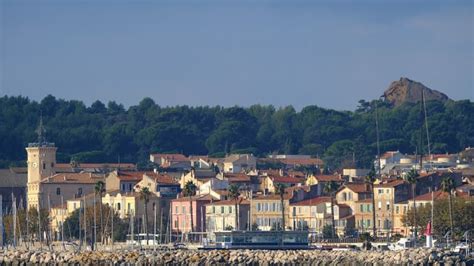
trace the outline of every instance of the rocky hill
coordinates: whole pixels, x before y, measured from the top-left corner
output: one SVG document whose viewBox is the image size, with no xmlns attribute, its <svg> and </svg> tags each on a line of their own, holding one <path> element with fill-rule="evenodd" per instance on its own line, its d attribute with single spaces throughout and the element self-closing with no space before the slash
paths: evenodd
<svg viewBox="0 0 474 266">
<path fill-rule="evenodd" d="M 422 83 L 411 80 L 405 77 L 401 77 L 400 80 L 392 82 L 388 89 L 384 92 L 383 96 L 387 101 L 391 103 L 395 106 L 398 106 L 405 102 L 415 103 L 421 100 L 422 95 L 422 91 L 424 91 L 424 96 L 426 101 L 432 100 L 436 100 L 444 102 L 450 99 L 448 96 L 438 91 L 430 89 L 422 84 Z"/>
</svg>

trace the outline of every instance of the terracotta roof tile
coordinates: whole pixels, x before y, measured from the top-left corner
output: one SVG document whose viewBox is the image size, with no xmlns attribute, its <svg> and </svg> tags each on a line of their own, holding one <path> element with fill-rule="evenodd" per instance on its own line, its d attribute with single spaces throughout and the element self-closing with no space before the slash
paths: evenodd
<svg viewBox="0 0 474 266">
<path fill-rule="evenodd" d="M 42 180 L 41 183 L 69 183 L 90 184 L 94 184 L 99 181 L 103 181 L 105 176 L 101 175 L 96 175 L 89 173 L 59 173 L 61 174 L 56 174 L 50 177 L 47 177 Z"/>
<path fill-rule="evenodd" d="M 314 198 L 304 200 L 297 202 L 292 203 L 289 205 L 294 206 L 314 206 L 323 203 L 330 202 L 332 198 L 328 197 L 320 197 L 322 196 Z"/>
<path fill-rule="evenodd" d="M 349 184 L 345 184 L 342 188 L 346 187 L 354 192 L 359 193 L 371 193 L 370 188 L 367 184 L 361 183 L 347 183 Z"/>
</svg>

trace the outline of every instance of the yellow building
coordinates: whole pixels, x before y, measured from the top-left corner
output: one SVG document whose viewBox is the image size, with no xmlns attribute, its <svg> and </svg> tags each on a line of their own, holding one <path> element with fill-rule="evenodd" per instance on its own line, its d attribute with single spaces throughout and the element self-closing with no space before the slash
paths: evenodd
<svg viewBox="0 0 474 266">
<path fill-rule="evenodd" d="M 367 184 L 361 183 L 349 183 L 345 184 L 337 191 L 336 196 L 337 203 L 341 204 L 345 204 L 349 206 L 354 214 L 356 209 L 356 202 L 362 200 L 366 199 L 371 198 L 372 192 L 370 188 Z"/>
<path fill-rule="evenodd" d="M 129 217 L 129 214 L 139 218 L 143 216 L 145 212 L 144 209 L 145 203 L 138 192 L 122 193 L 118 191 L 113 192 L 108 192 L 103 196 L 102 200 L 102 204 L 112 206 L 122 220 L 123 219 Z M 153 218 L 154 207 L 156 206 L 157 217 L 161 217 L 161 205 L 160 198 L 156 197 L 157 196 L 150 192 L 150 197 L 147 206 L 148 216 Z"/>
<path fill-rule="evenodd" d="M 313 198 L 304 200 L 290 204 L 290 220 L 291 228 L 298 230 L 307 230 L 314 234 L 321 234 L 324 226 L 331 223 L 331 219 L 330 212 L 331 212 L 330 205 L 331 200 L 330 197 L 317 197 Z"/>
<path fill-rule="evenodd" d="M 401 206 L 403 210 L 403 202 L 406 202 L 410 196 L 410 185 L 402 180 L 399 179 L 395 180 L 391 180 L 375 185 L 374 190 L 376 218 L 376 226 L 378 235 L 385 236 L 394 233 L 406 234 L 406 229 L 402 226 L 401 219 L 402 215 L 401 213 L 396 214 L 397 205 L 400 213 L 400 208 Z"/>
<path fill-rule="evenodd" d="M 251 221 L 252 227 L 257 226 L 258 230 L 268 231 L 282 227 L 282 206 L 281 201 L 279 195 L 271 194 L 273 195 L 259 195 L 251 199 Z M 290 213 L 289 204 L 290 194 L 286 193 L 284 195 L 283 205 L 285 216 L 285 220 L 286 228 L 288 228 L 290 224 L 289 213 Z"/>
</svg>

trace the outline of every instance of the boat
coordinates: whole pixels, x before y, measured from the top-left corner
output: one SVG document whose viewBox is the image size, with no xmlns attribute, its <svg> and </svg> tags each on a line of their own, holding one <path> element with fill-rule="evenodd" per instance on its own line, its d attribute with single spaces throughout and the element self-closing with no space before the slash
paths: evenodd
<svg viewBox="0 0 474 266">
<path fill-rule="evenodd" d="M 397 250 L 402 250 L 411 248 L 415 247 L 415 240 L 411 238 L 400 238 L 400 240 L 395 243 L 392 243 L 388 245 L 388 249 L 396 251 Z"/>
</svg>

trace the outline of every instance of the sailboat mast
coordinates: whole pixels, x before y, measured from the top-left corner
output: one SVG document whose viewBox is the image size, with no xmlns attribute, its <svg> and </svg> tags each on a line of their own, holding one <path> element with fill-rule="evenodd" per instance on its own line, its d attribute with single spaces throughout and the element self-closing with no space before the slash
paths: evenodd
<svg viewBox="0 0 474 266">
<path fill-rule="evenodd" d="M 375 105 L 375 114 L 376 132 L 376 138 L 377 150 L 378 170 L 378 178 L 381 178 L 381 167 L 380 150 L 380 146 L 379 131 L 378 112 L 378 100 Z"/>
<path fill-rule="evenodd" d="M 430 143 L 429 130 L 427 117 L 426 104 L 424 95 L 424 91 L 422 89 L 422 97 L 424 113 L 425 125 L 426 132 L 427 144 L 429 160 L 431 160 L 431 152 Z M 433 175 L 431 175 L 431 223 L 431 227 L 433 231 L 434 229 L 434 192 Z M 432 164 L 428 165 L 427 169 L 430 170 L 430 165 Z M 430 161 L 427 162 L 430 163 Z"/>
</svg>

